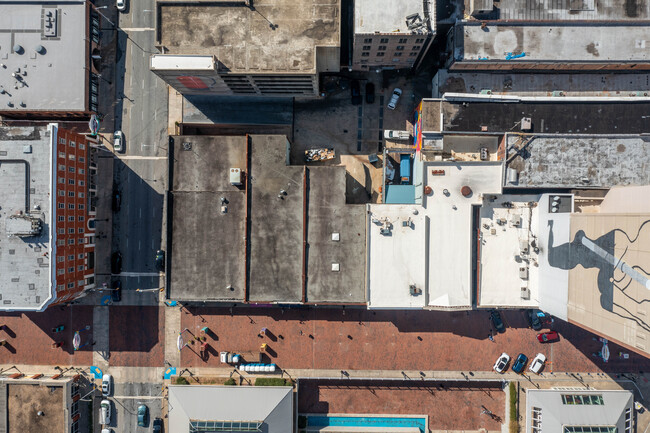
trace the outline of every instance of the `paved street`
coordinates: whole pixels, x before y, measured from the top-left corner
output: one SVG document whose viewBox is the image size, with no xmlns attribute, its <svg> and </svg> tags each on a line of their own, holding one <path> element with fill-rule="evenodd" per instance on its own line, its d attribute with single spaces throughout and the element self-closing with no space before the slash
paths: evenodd
<svg viewBox="0 0 650 433">
<path fill-rule="evenodd" d="M 121 129 L 125 135 L 126 149 L 124 153 L 116 155 L 114 174 L 115 189 L 121 194 L 121 210 L 113 214 L 113 251 L 121 251 L 123 258 L 121 281 L 124 290 L 149 289 L 163 286 L 162 280 L 154 268 L 154 258 L 157 250 L 162 249 L 164 232 L 163 222 L 164 200 L 167 178 L 166 146 L 167 142 L 167 86 L 149 70 L 149 57 L 158 52 L 154 46 L 153 12 L 154 0 L 131 2 L 126 12 L 119 15 L 119 29 L 116 88 L 116 129 Z"/>
<path fill-rule="evenodd" d="M 106 398 L 111 402 L 112 412 L 112 416 L 110 426 L 117 431 L 125 433 L 138 433 L 151 431 L 151 421 L 157 417 L 161 417 L 162 409 L 162 391 L 161 384 L 155 383 L 123 382 L 115 381 L 112 395 Z M 142 405 L 148 406 L 149 414 L 149 419 L 146 425 L 143 427 L 137 425 L 137 415 L 138 407 Z M 100 401 L 107 397 L 95 396 L 95 407 L 98 408 Z M 94 431 L 98 433 L 102 430 L 98 421 L 94 426 Z"/>
</svg>

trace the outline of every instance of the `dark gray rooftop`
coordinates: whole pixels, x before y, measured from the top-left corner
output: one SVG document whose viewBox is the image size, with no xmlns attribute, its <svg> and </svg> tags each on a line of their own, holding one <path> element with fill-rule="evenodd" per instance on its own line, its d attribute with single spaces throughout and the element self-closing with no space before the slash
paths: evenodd
<svg viewBox="0 0 650 433">
<path fill-rule="evenodd" d="M 562 103 L 528 102 L 478 102 L 470 100 L 442 101 L 443 123 L 443 131 L 458 132 L 481 132 L 485 126 L 488 133 L 519 131 L 519 123 L 523 117 L 531 117 L 533 133 L 609 134 L 642 134 L 650 131 L 650 102 L 631 103 L 601 102 L 566 102 Z"/>
<path fill-rule="evenodd" d="M 345 167 L 317 167 L 309 166 L 308 171 L 308 197 L 307 302 L 340 302 L 344 303 L 365 302 L 365 237 L 365 205 L 345 205 L 346 171 Z M 332 264 L 339 264 L 339 271 L 332 271 Z"/>
<path fill-rule="evenodd" d="M 170 201 L 172 232 L 170 248 L 171 264 L 169 271 L 170 278 L 170 295 L 171 299 L 194 300 L 243 300 L 245 295 L 245 274 L 246 270 L 245 241 L 246 198 L 243 186 L 239 188 L 230 184 L 229 176 L 230 168 L 246 169 L 246 152 L 247 146 L 245 137 L 216 137 L 200 136 L 184 137 L 174 137 L 174 143 L 170 151 L 170 176 L 171 186 Z M 222 196 L 226 201 L 226 213 L 221 212 Z"/>
<path fill-rule="evenodd" d="M 170 179 L 171 241 L 170 245 L 171 265 L 168 270 L 170 298 L 182 300 L 242 301 L 290 303 L 309 302 L 331 302 L 352 303 L 365 301 L 364 277 L 365 261 L 365 208 L 360 205 L 345 205 L 346 167 L 305 167 L 288 165 L 289 143 L 284 135 L 250 135 L 248 141 L 246 137 L 204 136 L 176 136 L 170 154 Z M 231 167 L 247 168 L 248 194 L 245 185 L 240 188 L 230 185 L 228 174 Z M 221 213 L 221 196 L 227 201 L 227 213 Z M 250 240 L 247 253 L 245 242 L 247 233 Z M 333 270 L 332 264 L 339 265 L 338 270 Z M 303 277 L 306 283 L 303 295 Z"/>
<path fill-rule="evenodd" d="M 650 185 L 650 137 L 623 137 L 619 136 L 601 137 L 577 136 L 554 136 L 526 137 L 522 140 L 519 136 L 508 135 L 508 148 L 525 146 L 518 152 L 511 150 L 508 154 L 508 166 L 519 173 L 517 184 L 505 182 L 504 187 L 539 188 L 609 188 L 619 185 Z"/>
<path fill-rule="evenodd" d="M 441 97 L 446 93 L 465 93 L 478 94 L 482 91 L 488 90 L 493 94 L 505 94 L 523 96 L 536 96 L 551 97 L 555 91 L 561 91 L 566 96 L 592 96 L 625 98 L 630 97 L 649 97 L 648 86 L 650 82 L 650 74 L 646 73 L 623 74 L 611 73 L 541 73 L 483 72 L 467 71 L 457 72 L 440 69 L 434 78 L 432 96 L 436 98 Z"/>
<path fill-rule="evenodd" d="M 304 205 L 303 196 L 303 166 L 288 166 L 289 143 L 285 136 L 259 136 L 255 135 L 250 138 L 252 148 L 250 182 L 251 219 L 250 262 L 250 301 L 300 302 L 302 298 L 302 281 L 303 265 L 302 252 L 303 238 L 302 234 Z M 287 194 L 281 194 L 282 189 Z"/>
<path fill-rule="evenodd" d="M 501 0 L 490 14 L 480 16 L 481 19 L 517 20 L 532 21 L 640 21 L 647 20 L 650 16 L 650 3 L 644 0 L 633 1 L 625 0 L 552 0 L 543 2 L 539 1 L 517 0 Z M 465 0 L 467 11 L 471 0 Z"/>
<path fill-rule="evenodd" d="M 53 249 L 56 243 L 56 232 L 52 229 L 52 206 L 51 201 L 55 196 L 52 192 L 51 166 L 53 159 L 51 136 L 56 125 L 31 127 L 0 127 L 0 293 L 1 299 L 0 310 L 14 310 L 37 311 L 46 307 L 53 297 L 54 268 L 50 258 L 56 255 Z M 39 236 L 18 237 L 11 227 L 28 220 L 15 217 L 20 213 L 28 215 L 41 221 L 43 228 Z"/>
</svg>

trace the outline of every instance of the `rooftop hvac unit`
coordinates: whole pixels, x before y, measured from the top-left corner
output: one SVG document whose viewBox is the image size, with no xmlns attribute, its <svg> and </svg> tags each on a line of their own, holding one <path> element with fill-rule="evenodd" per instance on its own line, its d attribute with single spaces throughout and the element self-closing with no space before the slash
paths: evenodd
<svg viewBox="0 0 650 433">
<path fill-rule="evenodd" d="M 519 246 L 521 254 L 526 255 L 524 254 L 528 254 L 529 250 L 529 245 L 527 241 L 528 240 L 520 240 L 519 242 Z"/>
<path fill-rule="evenodd" d="M 507 173 L 507 182 L 510 184 L 517 184 L 518 182 L 518 173 L 515 169 L 508 167 L 506 171 Z"/>
<path fill-rule="evenodd" d="M 528 131 L 532 129 L 532 118 L 528 117 L 523 117 L 521 120 L 521 130 L 524 131 Z"/>
<path fill-rule="evenodd" d="M 233 185 L 238 186 L 242 185 L 242 173 L 240 168 L 231 168 L 230 171 L 230 183 Z"/>
<path fill-rule="evenodd" d="M 529 279 L 528 278 L 528 268 L 526 267 L 520 267 L 519 270 L 519 275 L 520 279 L 525 280 Z"/>
<path fill-rule="evenodd" d="M 484 161 L 488 160 L 489 156 L 488 148 L 486 147 L 481 147 L 480 150 L 480 160 L 483 161 Z"/>
<path fill-rule="evenodd" d="M 519 215 L 513 215 L 511 222 L 513 226 L 520 226 L 521 224 L 521 216 Z"/>
<path fill-rule="evenodd" d="M 529 300 L 530 298 L 530 290 L 526 287 L 521 287 L 521 299 L 525 300 Z"/>
</svg>

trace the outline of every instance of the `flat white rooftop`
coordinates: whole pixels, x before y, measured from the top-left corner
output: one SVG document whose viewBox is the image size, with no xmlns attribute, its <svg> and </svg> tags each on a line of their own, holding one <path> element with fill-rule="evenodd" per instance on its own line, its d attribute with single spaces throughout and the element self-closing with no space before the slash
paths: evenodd
<svg viewBox="0 0 650 433">
<path fill-rule="evenodd" d="M 502 162 L 423 162 L 416 159 L 414 172 L 424 171 L 422 181 L 416 183 L 416 197 L 423 196 L 422 205 L 389 205 L 385 204 L 369 205 L 368 234 L 368 296 L 370 308 L 426 308 L 437 309 L 472 308 L 471 291 L 474 259 L 472 255 L 472 220 L 473 206 L 480 205 L 485 194 L 501 194 Z M 388 219 L 391 224 L 389 233 L 381 235 L 380 230 Z M 422 295 L 411 295 L 410 284 L 422 289 Z M 460 189 L 466 185 L 472 190 L 468 196 L 463 196 Z M 422 192 L 427 185 L 433 192 L 427 195 Z"/>
<path fill-rule="evenodd" d="M 216 70 L 215 57 L 213 56 L 172 55 L 159 54 L 151 56 L 150 63 L 151 70 L 202 70 L 207 71 Z"/>
<path fill-rule="evenodd" d="M 368 308 L 424 308 L 426 304 L 427 228 L 428 222 L 419 205 L 399 205 L 379 204 L 377 205 L 368 205 L 369 212 L 367 220 L 367 243 L 369 255 L 368 266 Z M 411 286 L 415 286 L 421 293 L 411 293 Z"/>
<path fill-rule="evenodd" d="M 429 9 L 428 13 L 435 17 L 435 2 L 426 0 L 356 0 L 354 13 L 355 21 L 354 31 L 358 34 L 390 33 L 407 34 L 415 33 L 408 29 L 406 17 L 410 15 L 417 14 L 423 19 L 425 18 L 425 7 Z M 430 32 L 429 27 L 424 26 L 418 33 L 427 34 Z M 435 30 L 435 19 L 430 24 L 431 31 Z"/>
<path fill-rule="evenodd" d="M 424 186 L 430 186 L 433 192 L 429 195 L 424 194 L 424 214 L 430 218 L 428 282 L 429 297 L 428 306 L 442 308 L 471 307 L 472 255 L 472 206 L 482 204 L 482 194 L 501 194 L 502 162 L 425 162 L 424 167 Z M 466 198 L 460 193 L 463 186 L 468 186 L 472 193 Z"/>
<path fill-rule="evenodd" d="M 538 285 L 539 276 L 537 235 L 538 227 L 538 195 L 497 195 L 484 199 L 480 214 L 480 245 L 478 253 L 480 266 L 479 273 L 478 307 L 535 307 L 539 306 Z"/>
<path fill-rule="evenodd" d="M 0 127 L 0 303 L 0 311 L 37 311 L 43 309 L 51 299 L 53 290 L 52 237 L 56 235 L 51 228 L 52 198 L 51 190 L 52 170 L 52 150 L 51 135 L 56 136 L 55 126 L 23 127 Z M 17 218 L 21 213 L 32 217 L 34 221 L 40 221 L 42 228 L 40 234 L 33 236 L 17 236 L 15 230 L 26 226 L 18 223 L 29 221 Z"/>
<path fill-rule="evenodd" d="M 538 61 L 605 62 L 628 61 L 650 61 L 650 41 L 645 42 L 648 38 L 647 26 L 564 25 L 560 26 L 554 25 L 501 25 L 489 24 L 484 28 L 477 24 L 475 25 L 463 24 L 461 29 L 456 29 L 456 46 L 455 59 L 460 60 L 470 60 L 520 62 Z M 517 55 L 525 53 L 523 57 L 507 59 L 508 52 Z"/>
<path fill-rule="evenodd" d="M 5 92 L 0 92 L 0 111 L 86 111 L 86 84 L 88 80 L 87 60 L 89 56 L 87 50 L 89 43 L 86 37 L 86 5 L 84 1 L 69 1 L 56 4 L 44 1 L 25 2 L 8 0 L 0 2 L 0 74 L 0 85 Z M 52 20 L 52 25 L 48 28 L 48 18 Z M 48 29 L 52 29 L 53 34 L 49 35 Z"/>
</svg>

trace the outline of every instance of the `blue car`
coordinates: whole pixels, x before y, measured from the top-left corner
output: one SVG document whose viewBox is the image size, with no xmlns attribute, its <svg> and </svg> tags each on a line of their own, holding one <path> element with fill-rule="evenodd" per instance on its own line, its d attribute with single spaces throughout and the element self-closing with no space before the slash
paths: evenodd
<svg viewBox="0 0 650 433">
<path fill-rule="evenodd" d="M 144 427 L 147 426 L 148 422 L 148 407 L 145 405 L 140 405 L 138 408 L 137 414 L 138 422 L 138 426 Z"/>
<path fill-rule="evenodd" d="M 520 353 L 517 357 L 512 367 L 512 371 L 513 371 L 518 374 L 521 374 L 525 367 L 527 363 L 528 359 L 523 353 Z"/>
</svg>

